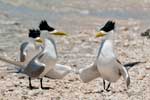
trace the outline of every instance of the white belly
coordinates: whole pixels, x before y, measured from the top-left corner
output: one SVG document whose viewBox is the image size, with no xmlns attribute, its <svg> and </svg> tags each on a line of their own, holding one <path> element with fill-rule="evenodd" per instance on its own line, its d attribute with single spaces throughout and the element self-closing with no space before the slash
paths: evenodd
<svg viewBox="0 0 150 100">
<path fill-rule="evenodd" d="M 97 66 L 101 76 L 104 80 L 107 80 L 111 82 L 114 82 L 118 80 L 120 76 L 119 73 L 119 68 L 117 63 L 116 65 L 116 57 L 113 51 L 113 49 L 112 42 L 108 40 L 106 40 L 105 43 L 104 43 L 100 53 L 97 59 Z"/>
<path fill-rule="evenodd" d="M 110 65 L 112 66 L 107 65 L 107 66 L 102 65 L 104 66 L 100 65 L 99 64 L 98 69 L 99 71 L 101 76 L 103 79 L 111 82 L 115 82 L 120 78 L 119 69 L 117 67 Z"/>
</svg>

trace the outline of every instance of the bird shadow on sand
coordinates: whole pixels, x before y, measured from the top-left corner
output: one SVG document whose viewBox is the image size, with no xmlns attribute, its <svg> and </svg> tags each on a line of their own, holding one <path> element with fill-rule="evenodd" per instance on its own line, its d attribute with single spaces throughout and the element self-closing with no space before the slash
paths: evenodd
<svg viewBox="0 0 150 100">
<path fill-rule="evenodd" d="M 40 88 L 38 87 L 32 86 L 32 88 L 28 86 L 27 89 L 31 90 L 38 89 Z"/>
<path fill-rule="evenodd" d="M 86 94 L 92 94 L 99 93 L 103 93 L 104 91 L 105 90 L 101 90 L 99 91 L 87 91 L 83 93 Z"/>
</svg>

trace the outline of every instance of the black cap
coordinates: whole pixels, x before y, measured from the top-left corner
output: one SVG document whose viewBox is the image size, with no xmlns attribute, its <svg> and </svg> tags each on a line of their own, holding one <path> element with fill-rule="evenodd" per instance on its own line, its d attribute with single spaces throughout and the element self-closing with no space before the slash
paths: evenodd
<svg viewBox="0 0 150 100">
<path fill-rule="evenodd" d="M 110 21 L 106 21 L 108 22 L 104 25 L 105 26 L 100 29 L 101 30 L 107 32 L 112 31 L 110 30 L 114 30 L 115 26 L 115 22 L 108 20 Z"/>
<path fill-rule="evenodd" d="M 28 36 L 33 38 L 40 37 L 40 30 L 36 29 L 37 30 L 33 29 L 30 29 L 29 31 L 29 35 Z"/>
<path fill-rule="evenodd" d="M 49 26 L 46 20 L 42 20 L 39 25 L 39 29 L 41 30 L 54 31 L 55 29 L 53 27 Z"/>
</svg>

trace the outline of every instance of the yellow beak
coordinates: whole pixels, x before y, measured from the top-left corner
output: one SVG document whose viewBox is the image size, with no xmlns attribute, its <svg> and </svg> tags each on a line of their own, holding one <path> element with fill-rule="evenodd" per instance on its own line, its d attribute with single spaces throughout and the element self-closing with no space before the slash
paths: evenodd
<svg viewBox="0 0 150 100">
<path fill-rule="evenodd" d="M 97 33 L 96 32 L 96 37 L 102 37 L 106 35 L 106 33 L 102 31 L 101 31 Z"/>
<path fill-rule="evenodd" d="M 55 32 L 51 34 L 55 35 L 59 35 L 61 36 L 66 35 L 64 36 L 69 35 L 67 33 L 63 32 Z"/>
<path fill-rule="evenodd" d="M 43 40 L 39 37 L 35 39 L 36 43 L 38 44 L 42 44 L 43 42 Z"/>
</svg>

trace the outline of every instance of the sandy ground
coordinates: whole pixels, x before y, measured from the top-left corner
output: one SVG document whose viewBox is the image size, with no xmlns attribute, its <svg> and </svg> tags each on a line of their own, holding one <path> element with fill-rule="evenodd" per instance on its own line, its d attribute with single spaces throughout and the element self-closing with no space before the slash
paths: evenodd
<svg viewBox="0 0 150 100">
<path fill-rule="evenodd" d="M 142 22 L 134 20 L 127 21 L 125 20 L 117 20 L 117 27 L 115 35 L 116 37 L 115 44 L 116 44 L 115 48 L 119 58 L 122 63 L 137 61 L 146 61 L 146 63 L 143 63 L 136 66 L 129 71 L 131 78 L 131 83 L 129 89 L 127 89 L 125 83 L 122 78 L 115 83 L 111 85 L 111 92 L 101 92 L 103 89 L 102 80 L 103 79 L 99 78 L 88 83 L 83 83 L 80 79 L 78 75 L 71 73 L 62 80 L 55 80 L 44 78 L 44 86 L 48 86 L 51 88 L 48 90 L 37 89 L 31 90 L 28 87 L 28 77 L 24 75 L 15 73 L 10 73 L 14 67 L 11 65 L 1 62 L 0 63 L 1 67 L 0 68 L 0 99 L 3 100 L 48 100 L 97 100 L 150 100 L 150 63 L 150 58 L 149 60 L 150 55 L 149 51 L 150 45 L 150 40 L 145 37 L 140 37 L 140 32 L 142 32 L 139 27 L 143 27 Z M 95 38 L 94 29 L 89 31 L 89 32 L 85 30 L 75 34 L 71 34 L 67 37 L 54 37 L 56 41 L 59 55 L 59 63 L 65 64 L 70 66 L 79 68 L 86 67 L 94 61 L 101 39 Z M 3 55 L 8 58 L 16 59 L 13 52 L 11 56 L 7 55 L 7 52 L 3 51 Z M 39 80 L 37 79 L 32 81 L 32 85 L 39 87 Z M 101 22 L 105 24 L 105 20 L 102 19 Z M 9 25 L 13 27 L 16 24 Z M 19 52 L 17 48 L 16 54 Z"/>
<path fill-rule="evenodd" d="M 103 91 L 102 93 L 103 88 L 102 79 L 98 78 L 88 83 L 83 83 L 80 79 L 78 75 L 74 73 L 71 73 L 61 80 L 55 80 L 44 78 L 44 86 L 48 86 L 51 88 L 48 90 L 43 90 L 39 88 L 31 90 L 28 87 L 28 77 L 25 75 L 16 73 L 12 73 L 14 66 L 8 64 L 0 61 L 0 100 L 150 100 L 150 54 L 149 50 L 150 46 L 150 39 L 141 36 L 140 34 L 148 28 L 149 24 L 145 24 L 143 21 L 132 19 L 127 19 L 123 20 L 115 19 L 116 23 L 115 38 L 115 49 L 119 59 L 123 64 L 125 63 L 137 61 L 144 61 L 145 63 L 140 64 L 133 67 L 129 72 L 131 79 L 131 84 L 127 90 L 125 82 L 121 77 L 116 83 L 111 84 L 111 91 L 109 92 Z M 67 30 L 71 34 L 66 37 L 53 37 L 56 42 L 59 56 L 59 60 L 58 62 L 62 64 L 69 65 L 73 68 L 75 67 L 78 69 L 89 66 L 95 59 L 99 45 L 101 42 L 101 38 L 95 38 L 96 27 L 104 25 L 104 24 L 108 19 L 93 17 L 89 17 L 81 18 L 77 16 L 74 16 L 73 19 L 78 19 L 77 21 L 69 19 L 65 17 L 59 20 L 61 21 L 54 25 L 61 30 Z M 1 55 L 9 59 L 15 60 L 19 54 L 19 46 L 22 41 L 27 34 L 29 25 L 23 24 L 19 21 L 17 19 L 13 19 L 4 13 L 0 13 L 0 26 L 1 40 L 0 49 Z M 31 82 L 35 86 L 40 87 L 40 83 L 38 79 L 36 79 Z M 2 33 L 7 33 L 11 34 L 15 33 L 15 36 L 11 35 L 5 36 L 7 35 Z M 67 24 L 69 25 L 69 29 L 67 28 Z M 7 37 L 7 41 L 4 39 Z M 66 23 L 63 22 L 66 21 Z"/>
</svg>

